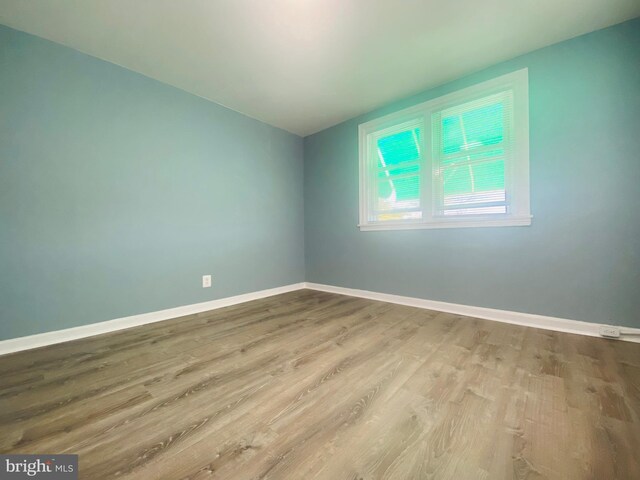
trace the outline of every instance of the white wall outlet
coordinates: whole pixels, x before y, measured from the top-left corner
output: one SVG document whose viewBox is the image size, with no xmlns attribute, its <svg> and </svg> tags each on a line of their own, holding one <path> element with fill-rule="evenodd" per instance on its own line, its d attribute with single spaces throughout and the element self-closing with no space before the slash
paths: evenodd
<svg viewBox="0 0 640 480">
<path fill-rule="evenodd" d="M 601 326 L 599 330 L 600 335 L 605 337 L 614 338 L 619 338 L 621 333 L 620 328 L 615 326 Z"/>
<path fill-rule="evenodd" d="M 211 287 L 212 283 L 212 279 L 211 275 L 203 275 L 202 278 L 202 286 L 203 288 L 207 288 Z"/>
</svg>

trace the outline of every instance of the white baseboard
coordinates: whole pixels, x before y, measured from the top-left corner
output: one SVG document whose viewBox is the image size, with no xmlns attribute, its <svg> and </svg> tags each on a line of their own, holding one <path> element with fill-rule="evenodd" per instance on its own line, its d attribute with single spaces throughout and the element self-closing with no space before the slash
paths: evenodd
<svg viewBox="0 0 640 480">
<path fill-rule="evenodd" d="M 305 287 L 310 289 L 381 301 L 478 318 L 531 327 L 603 338 L 599 333 L 599 328 L 605 325 L 575 320 L 525 313 L 464 305 L 375 292 L 306 282 Z M 623 334 L 620 338 L 622 340 L 640 343 L 640 328 L 620 327 Z"/>
<path fill-rule="evenodd" d="M 185 306 L 147 313 L 66 329 L 0 341 L 0 355 L 36 348 L 97 335 L 216 309 L 305 288 L 404 305 L 524 326 L 591 336 L 600 337 L 599 328 L 605 325 L 574 320 L 517 312 L 456 304 L 430 300 L 306 282 L 293 284 Z M 623 335 L 620 339 L 640 343 L 640 328 L 620 327 Z"/>
<path fill-rule="evenodd" d="M 305 282 L 294 284 L 239 295 L 210 301 L 153 312 L 141 314 L 76 327 L 0 341 L 0 355 L 21 351 L 88 337 L 161 321 L 221 308 L 305 288 Z"/>
</svg>

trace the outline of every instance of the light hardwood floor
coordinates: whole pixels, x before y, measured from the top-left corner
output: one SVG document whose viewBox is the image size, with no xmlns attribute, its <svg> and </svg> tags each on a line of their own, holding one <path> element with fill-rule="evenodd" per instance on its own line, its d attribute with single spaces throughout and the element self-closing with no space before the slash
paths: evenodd
<svg viewBox="0 0 640 480">
<path fill-rule="evenodd" d="M 45 348 L 0 357 L 0 453 L 79 453 L 81 478 L 88 479 L 360 479 L 640 479 L 640 345 L 514 326 L 333 294 L 303 290 L 219 310 Z"/>
</svg>

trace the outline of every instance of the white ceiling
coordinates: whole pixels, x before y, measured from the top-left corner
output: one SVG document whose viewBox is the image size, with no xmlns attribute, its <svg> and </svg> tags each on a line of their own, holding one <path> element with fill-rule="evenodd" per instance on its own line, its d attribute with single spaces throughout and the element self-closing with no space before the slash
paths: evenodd
<svg viewBox="0 0 640 480">
<path fill-rule="evenodd" d="M 159 80 L 302 136 L 308 135 L 399 98 L 424 90 L 514 56 L 629 19 L 640 15 L 640 0 L 88 0 L 0 0 L 0 23 L 52 40 Z"/>
</svg>

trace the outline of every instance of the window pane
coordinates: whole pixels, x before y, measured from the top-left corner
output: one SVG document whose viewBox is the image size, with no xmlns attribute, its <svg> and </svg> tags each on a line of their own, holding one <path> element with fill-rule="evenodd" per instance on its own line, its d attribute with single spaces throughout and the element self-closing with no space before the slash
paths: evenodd
<svg viewBox="0 0 640 480">
<path fill-rule="evenodd" d="M 504 105 L 500 102 L 489 104 L 453 115 L 448 115 L 446 110 L 442 112 L 442 146 L 444 155 L 468 150 L 475 147 L 499 144 L 504 140 Z"/>
<path fill-rule="evenodd" d="M 506 92 L 492 95 L 446 109 L 434 117 L 434 131 L 440 144 L 434 159 L 434 166 L 440 187 L 437 192 L 437 208 L 440 213 L 446 215 L 501 214 L 507 213 L 507 198 L 505 186 L 505 163 L 511 160 L 507 133 L 509 126 L 507 122 L 511 115 L 511 94 Z"/>
<path fill-rule="evenodd" d="M 411 174 L 411 173 L 416 174 L 420 171 L 420 164 L 409 164 L 411 165 L 387 169 L 381 169 L 378 173 L 378 178 L 382 180 L 391 177 L 402 175 Z"/>
<path fill-rule="evenodd" d="M 419 127 L 397 133 L 378 139 L 377 143 L 378 153 L 378 167 L 383 168 L 407 162 L 420 160 L 420 139 L 421 135 Z"/>
<path fill-rule="evenodd" d="M 379 213 L 376 220 L 380 221 L 417 220 L 422 218 L 422 211 L 407 211 L 409 212 L 387 213 Z"/>
<path fill-rule="evenodd" d="M 459 165 L 459 164 L 476 163 L 500 159 L 503 159 L 505 155 L 505 150 L 501 148 L 475 153 L 469 152 L 456 154 L 458 155 L 448 156 L 441 157 L 440 163 L 442 166 Z"/>
<path fill-rule="evenodd" d="M 374 177 L 377 183 L 377 189 L 376 208 L 378 221 L 418 219 L 423 215 L 419 210 L 421 193 L 420 188 L 421 154 L 420 149 L 421 127 L 406 129 L 377 139 L 377 170 Z"/>
<path fill-rule="evenodd" d="M 457 165 L 442 168 L 443 203 L 442 207 L 445 211 L 449 207 L 458 207 L 468 205 L 477 207 L 475 211 L 464 210 L 455 214 L 483 213 L 506 213 L 502 205 L 498 210 L 495 205 L 485 207 L 481 204 L 494 203 L 502 203 L 506 201 L 504 166 L 504 160 L 497 160 L 477 164 Z"/>
<path fill-rule="evenodd" d="M 418 208 L 420 205 L 420 177 L 417 175 L 395 179 L 389 178 L 385 180 L 378 181 L 378 199 L 377 206 L 378 211 L 407 209 Z"/>
<path fill-rule="evenodd" d="M 445 196 L 450 194 L 482 192 L 483 191 L 500 189 L 504 190 L 505 185 L 504 172 L 504 160 L 497 160 L 478 164 L 444 167 L 442 171 L 444 192 Z"/>
<path fill-rule="evenodd" d="M 482 207 L 463 209 L 449 209 L 444 211 L 444 216 L 469 215 L 476 215 L 499 214 L 503 214 L 507 213 L 506 206 L 495 206 L 491 207 Z"/>
</svg>

